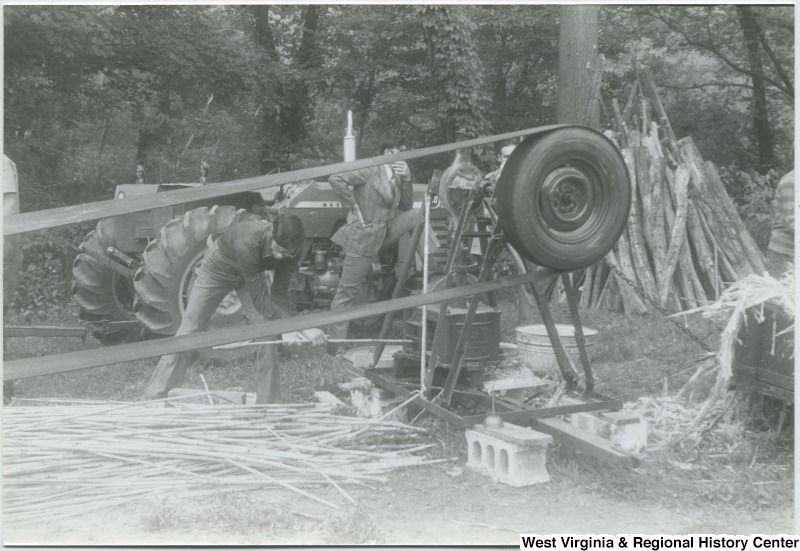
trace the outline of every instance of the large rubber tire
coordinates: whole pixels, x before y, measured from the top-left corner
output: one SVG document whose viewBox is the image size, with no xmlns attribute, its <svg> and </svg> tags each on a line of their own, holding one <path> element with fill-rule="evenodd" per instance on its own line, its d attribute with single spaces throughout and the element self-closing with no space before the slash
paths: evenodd
<svg viewBox="0 0 800 551">
<path fill-rule="evenodd" d="M 560 270 L 574 270 L 586 267 L 601 259 L 616 243 L 627 222 L 631 199 L 631 188 L 625 162 L 614 144 L 602 135 L 590 129 L 581 127 L 567 127 L 529 138 L 515 149 L 501 174 L 496 187 L 496 208 L 501 226 L 509 242 L 527 259 L 542 266 Z"/>
<path fill-rule="evenodd" d="M 148 333 L 141 324 L 135 323 L 103 326 L 104 320 L 111 322 L 126 322 L 137 321 L 133 311 L 134 291 L 132 281 L 99 261 L 94 255 L 104 255 L 107 248 L 116 246 L 116 238 L 112 230 L 112 225 L 105 220 L 100 220 L 95 229 L 88 234 L 81 245 L 81 249 L 90 251 L 94 254 L 82 252 L 75 257 L 72 268 L 73 277 L 72 286 L 73 298 L 79 308 L 79 317 L 91 328 L 100 328 L 92 331 L 95 338 L 105 345 L 110 345 L 134 342 L 147 337 Z"/>
<path fill-rule="evenodd" d="M 178 331 L 196 272 L 205 253 L 209 236 L 216 237 L 233 223 L 248 215 L 245 211 L 229 206 L 215 206 L 210 209 L 206 207 L 197 208 L 169 222 L 162 228 L 158 237 L 148 244 L 143 253 L 143 263 L 134 276 L 134 286 L 137 294 L 134 304 L 134 311 L 138 320 L 152 332 L 163 335 L 173 335 Z M 246 323 L 246 319 L 239 306 L 228 305 L 224 299 L 209 325 L 209 329 Z"/>
</svg>

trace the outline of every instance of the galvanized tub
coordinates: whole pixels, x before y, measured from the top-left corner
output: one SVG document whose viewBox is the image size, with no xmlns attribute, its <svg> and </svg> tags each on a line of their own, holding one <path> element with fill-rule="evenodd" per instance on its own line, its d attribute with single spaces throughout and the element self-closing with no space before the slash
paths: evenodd
<svg viewBox="0 0 800 551">
<path fill-rule="evenodd" d="M 516 343 L 520 361 L 534 371 L 540 373 L 553 373 L 559 371 L 558 365 L 552 345 L 544 325 L 526 325 L 515 328 L 516 336 Z M 580 361 L 574 326 L 563 324 L 556 324 L 556 328 L 564 348 L 576 366 L 580 367 Z M 591 355 L 599 333 L 594 329 L 583 327 L 587 355 L 591 360 Z"/>
</svg>

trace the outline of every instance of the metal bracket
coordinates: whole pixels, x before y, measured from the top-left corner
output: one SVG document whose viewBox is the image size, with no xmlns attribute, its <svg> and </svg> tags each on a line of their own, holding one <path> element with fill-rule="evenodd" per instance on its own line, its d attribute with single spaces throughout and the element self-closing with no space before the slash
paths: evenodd
<svg viewBox="0 0 800 551">
<path fill-rule="evenodd" d="M 132 279 L 138 266 L 138 262 L 134 259 L 126 255 L 111 247 L 104 254 L 92 249 L 85 247 L 82 244 L 78 249 L 79 252 L 90 256 L 102 264 L 127 278 Z M 127 267 L 114 260 L 115 258 L 129 262 Z"/>
</svg>

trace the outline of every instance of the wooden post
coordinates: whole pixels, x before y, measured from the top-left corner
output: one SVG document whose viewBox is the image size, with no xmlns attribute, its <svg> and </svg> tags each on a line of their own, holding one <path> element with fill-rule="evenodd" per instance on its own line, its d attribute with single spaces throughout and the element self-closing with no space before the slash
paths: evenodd
<svg viewBox="0 0 800 551">
<path fill-rule="evenodd" d="M 714 282 L 716 274 L 713 263 L 713 256 L 701 223 L 698 208 L 692 201 L 689 201 L 687 213 L 688 213 L 687 224 L 689 232 L 688 236 L 691 244 L 694 248 L 696 265 L 698 265 L 705 274 L 709 282 Z"/>
<path fill-rule="evenodd" d="M 640 214 L 641 209 L 638 204 L 636 175 L 632 168 L 634 163 L 632 156 L 630 151 L 626 150 L 622 152 L 628 168 L 633 188 L 630 216 L 627 230 L 629 238 L 634 268 L 643 289 L 645 293 L 651 297 L 655 296 L 655 280 L 647 258 Z"/>
<path fill-rule="evenodd" d="M 659 303 L 662 307 L 666 307 L 670 285 L 674 271 L 679 259 L 680 253 L 686 235 L 686 212 L 688 208 L 688 188 L 691 172 L 688 166 L 683 164 L 678 167 L 675 179 L 675 190 L 677 205 L 668 250 L 663 261 L 663 265 L 658 273 Z"/>
</svg>

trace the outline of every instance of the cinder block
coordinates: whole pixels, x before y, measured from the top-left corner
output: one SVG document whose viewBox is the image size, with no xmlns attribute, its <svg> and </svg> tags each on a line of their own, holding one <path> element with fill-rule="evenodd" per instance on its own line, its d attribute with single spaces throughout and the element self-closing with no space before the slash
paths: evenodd
<svg viewBox="0 0 800 551">
<path fill-rule="evenodd" d="M 623 412 L 582 412 L 571 414 L 570 419 L 571 424 L 586 431 L 608 440 L 622 450 L 638 453 L 646 448 L 648 426 L 646 420 L 634 415 Z"/>
<path fill-rule="evenodd" d="M 521 426 L 505 423 L 501 428 L 489 428 L 482 425 L 475 425 L 472 430 L 466 430 L 466 436 L 468 447 L 468 458 L 467 467 L 482 473 L 502 483 L 516 487 L 523 487 L 551 480 L 546 468 L 546 449 L 552 440 L 551 436 Z"/>
</svg>

